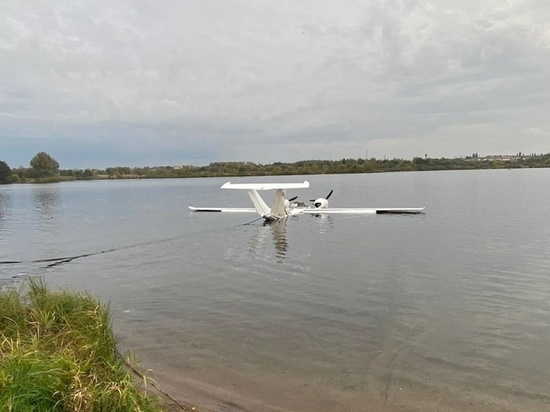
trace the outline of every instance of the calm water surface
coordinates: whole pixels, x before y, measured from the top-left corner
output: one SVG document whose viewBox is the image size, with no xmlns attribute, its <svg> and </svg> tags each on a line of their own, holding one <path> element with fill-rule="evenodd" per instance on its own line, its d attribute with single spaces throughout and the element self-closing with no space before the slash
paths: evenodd
<svg viewBox="0 0 550 412">
<path fill-rule="evenodd" d="M 0 264 L 0 284 L 16 286 L 25 275 L 43 273 L 50 284 L 88 291 L 111 303 L 116 330 L 125 346 L 133 350 L 143 367 L 152 369 L 157 381 L 177 398 L 199 404 L 203 410 L 236 411 L 372 411 L 382 410 L 439 411 L 550 411 L 550 169 L 251 178 L 84 182 L 49 185 L 13 185 L 0 187 L 0 261 L 22 261 L 18 264 Z M 246 192 L 219 190 L 224 181 L 311 181 L 311 188 L 289 192 L 305 200 L 325 195 L 332 189 L 331 207 L 427 207 L 424 216 L 299 216 L 284 223 L 265 227 L 250 214 L 192 214 L 186 206 L 250 206 Z M 52 267 L 32 260 L 81 255 L 92 255 Z"/>
</svg>

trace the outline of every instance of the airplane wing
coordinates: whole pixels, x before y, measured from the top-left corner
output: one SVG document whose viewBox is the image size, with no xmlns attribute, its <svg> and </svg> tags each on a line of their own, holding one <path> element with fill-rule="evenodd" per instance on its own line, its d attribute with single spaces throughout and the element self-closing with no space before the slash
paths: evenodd
<svg viewBox="0 0 550 412">
<path fill-rule="evenodd" d="M 287 209 L 284 192 L 287 189 L 309 188 L 309 182 L 305 181 L 302 183 L 243 183 L 233 184 L 228 182 L 223 185 L 221 189 L 234 189 L 247 190 L 250 198 L 254 204 L 254 208 L 195 207 L 189 206 L 190 210 L 198 212 L 222 212 L 245 213 L 257 213 L 262 217 L 269 219 L 278 219 L 287 215 L 306 214 L 318 215 L 323 214 L 422 214 L 425 208 L 326 208 L 322 207 L 318 208 L 293 208 Z M 275 196 L 271 207 L 268 206 L 257 192 L 261 190 L 275 190 Z"/>
<path fill-rule="evenodd" d="M 257 212 L 255 208 L 220 208 L 198 207 L 188 206 L 190 210 L 197 212 L 220 212 L 241 213 L 255 213 Z"/>
<path fill-rule="evenodd" d="M 302 213 L 307 214 L 376 214 L 419 214 L 423 212 L 425 208 L 423 207 L 421 208 L 307 208 L 301 209 Z"/>
<path fill-rule="evenodd" d="M 309 181 L 305 181 L 302 183 L 247 183 L 235 184 L 228 182 L 221 186 L 222 189 L 234 189 L 257 190 L 269 190 L 286 189 L 290 189 L 309 188 Z"/>
</svg>

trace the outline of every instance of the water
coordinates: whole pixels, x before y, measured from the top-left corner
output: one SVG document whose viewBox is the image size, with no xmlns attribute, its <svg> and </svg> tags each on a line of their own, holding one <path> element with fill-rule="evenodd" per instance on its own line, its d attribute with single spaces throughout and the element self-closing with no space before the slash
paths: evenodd
<svg viewBox="0 0 550 412">
<path fill-rule="evenodd" d="M 332 410 L 550 411 L 550 216 L 546 210 L 550 200 L 550 169 L 532 169 L 291 177 L 84 182 L 49 185 L 13 185 L 0 187 L 0 261 L 19 261 L 23 263 L 0 265 L 0 284 L 15 285 L 27 274 L 43 274 L 51 285 L 87 290 L 112 304 L 116 332 L 163 387 L 175 397 L 201 405 L 202 410 L 303 411 Z M 331 207 L 427 207 L 425 215 L 295 217 L 282 224 L 264 226 L 250 214 L 192 214 L 186 206 L 250 206 L 246 192 L 219 190 L 224 181 L 299 181 L 310 180 L 311 188 L 291 192 L 304 200 L 324 195 L 334 188 Z M 82 255 L 91 255 L 52 267 L 34 260 Z"/>
</svg>

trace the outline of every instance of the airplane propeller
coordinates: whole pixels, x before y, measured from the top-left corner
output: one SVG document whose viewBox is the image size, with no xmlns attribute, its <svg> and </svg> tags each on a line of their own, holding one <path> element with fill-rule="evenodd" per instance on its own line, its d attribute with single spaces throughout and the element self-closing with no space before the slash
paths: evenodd
<svg viewBox="0 0 550 412">
<path fill-rule="evenodd" d="M 330 190 L 330 191 L 326 197 L 324 199 L 328 200 L 331 196 L 334 190 Z M 310 199 L 311 202 L 314 202 L 319 199 Z"/>
<path fill-rule="evenodd" d="M 310 198 L 310 202 L 312 202 L 312 206 L 310 207 L 319 208 L 327 208 L 329 203 L 328 200 L 331 196 L 333 194 L 333 190 L 331 190 L 325 198 L 311 199 Z M 294 197 L 287 199 L 286 201 L 290 206 L 290 202 L 291 202 L 295 201 L 298 197 L 299 196 L 294 196 Z M 294 207 L 306 207 L 306 206 L 303 202 L 299 202 L 294 205 Z"/>
</svg>

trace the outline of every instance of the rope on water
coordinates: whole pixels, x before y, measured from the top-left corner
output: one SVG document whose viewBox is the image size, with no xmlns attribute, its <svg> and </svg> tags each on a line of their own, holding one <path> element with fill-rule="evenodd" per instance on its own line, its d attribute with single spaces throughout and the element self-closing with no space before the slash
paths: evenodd
<svg viewBox="0 0 550 412">
<path fill-rule="evenodd" d="M 67 256 L 32 260 L 8 260 L 0 261 L 0 265 L 30 264 L 33 263 L 49 263 L 43 267 L 45 268 L 49 268 L 71 262 L 75 260 L 93 256 L 125 250 L 162 243 L 208 234 L 212 232 L 219 231 L 219 228 L 211 231 L 206 231 L 196 234 L 191 234 L 184 236 L 180 236 L 157 240 L 134 244 L 117 248 L 108 249 L 95 252 L 71 256 Z M 264 217 L 261 217 L 252 221 L 224 228 L 223 230 L 231 230 L 243 226 L 251 225 Z"/>
<path fill-rule="evenodd" d="M 128 368 L 145 383 L 149 383 L 157 390 L 177 405 L 182 409 L 180 410 L 188 411 L 190 408 L 188 408 L 182 404 L 168 393 L 159 387 L 152 379 L 147 377 L 139 371 L 137 369 L 134 365 L 132 365 L 128 359 L 121 354 L 117 347 L 115 349 L 116 353 L 123 361 Z M 191 410 L 196 409 L 193 407 L 191 407 Z"/>
</svg>

